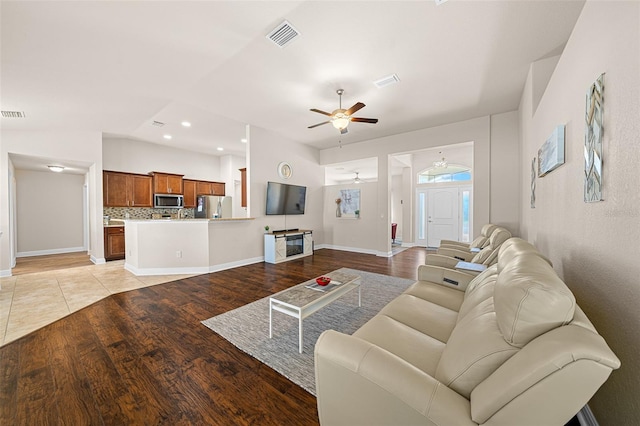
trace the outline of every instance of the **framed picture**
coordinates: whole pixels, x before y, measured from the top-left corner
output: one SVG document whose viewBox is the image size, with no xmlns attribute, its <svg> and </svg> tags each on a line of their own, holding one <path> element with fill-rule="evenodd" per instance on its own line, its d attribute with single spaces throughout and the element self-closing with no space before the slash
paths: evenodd
<svg viewBox="0 0 640 426">
<path fill-rule="evenodd" d="M 358 218 L 360 213 L 360 189 L 344 189 L 340 190 L 340 194 L 338 206 L 339 208 L 339 217 L 346 218 Z"/>
<path fill-rule="evenodd" d="M 542 177 L 554 170 L 565 162 L 565 125 L 558 125 L 550 136 L 541 147 L 538 152 L 538 177 Z"/>
</svg>

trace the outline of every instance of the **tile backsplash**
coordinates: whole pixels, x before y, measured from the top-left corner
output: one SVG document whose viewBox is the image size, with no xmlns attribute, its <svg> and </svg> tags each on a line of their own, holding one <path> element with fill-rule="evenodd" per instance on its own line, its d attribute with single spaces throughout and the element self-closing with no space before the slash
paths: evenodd
<svg viewBox="0 0 640 426">
<path fill-rule="evenodd" d="M 157 215 L 168 214 L 175 215 L 178 213 L 178 209 L 165 209 L 153 208 L 131 207 L 103 207 L 103 215 L 107 215 L 112 219 L 126 219 L 128 214 L 128 218 L 133 219 L 151 219 L 153 215 Z M 184 208 L 183 210 L 184 218 L 194 218 L 194 208 Z"/>
</svg>

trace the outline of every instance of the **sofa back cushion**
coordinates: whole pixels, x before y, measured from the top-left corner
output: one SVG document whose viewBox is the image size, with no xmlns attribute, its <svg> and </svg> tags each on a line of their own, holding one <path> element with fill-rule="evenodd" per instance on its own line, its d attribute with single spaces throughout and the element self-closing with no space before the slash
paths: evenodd
<svg viewBox="0 0 640 426">
<path fill-rule="evenodd" d="M 471 262 L 486 265 L 492 265 L 497 262 L 498 251 L 501 245 L 511 237 L 510 232 L 502 228 L 499 228 L 492 233 L 489 244 L 485 247 L 477 254 L 472 258 Z"/>
<path fill-rule="evenodd" d="M 461 395 L 468 398 L 475 387 L 484 380 L 509 358 L 519 351 L 519 349 L 507 343 L 504 339 L 497 324 L 493 302 L 493 298 L 488 298 L 472 308 L 456 325 L 448 340 L 441 357 L 436 370 L 435 378 Z"/>
<path fill-rule="evenodd" d="M 573 319 L 576 305 L 575 297 L 545 260 L 534 254 L 515 257 L 498 275 L 494 292 L 494 301 L 498 325 L 503 336 L 508 343 L 517 347 L 522 347 L 535 338 L 557 327 L 567 324 Z"/>
</svg>

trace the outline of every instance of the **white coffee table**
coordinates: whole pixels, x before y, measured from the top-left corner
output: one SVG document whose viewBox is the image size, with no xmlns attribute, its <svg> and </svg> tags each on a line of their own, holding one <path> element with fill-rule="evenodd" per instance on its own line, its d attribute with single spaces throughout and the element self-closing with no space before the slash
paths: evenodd
<svg viewBox="0 0 640 426">
<path fill-rule="evenodd" d="M 272 338 L 273 311 L 277 311 L 298 319 L 299 323 L 299 353 L 303 353 L 303 319 L 309 316 L 354 289 L 358 288 L 358 306 L 361 306 L 360 276 L 346 272 L 341 269 L 327 274 L 332 280 L 328 287 L 322 291 L 307 288 L 308 285 L 315 284 L 315 278 L 295 286 L 276 294 L 269 299 L 269 337 Z M 340 283 L 332 287 L 331 284 Z"/>
</svg>

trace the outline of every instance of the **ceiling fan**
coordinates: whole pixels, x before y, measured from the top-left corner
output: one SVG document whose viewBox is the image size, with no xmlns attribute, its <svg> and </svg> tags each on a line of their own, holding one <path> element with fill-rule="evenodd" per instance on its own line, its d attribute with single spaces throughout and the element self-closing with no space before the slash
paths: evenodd
<svg viewBox="0 0 640 426">
<path fill-rule="evenodd" d="M 342 96 L 345 90 L 339 89 L 336 91 L 340 98 L 339 108 L 330 113 L 314 108 L 309 110 L 315 112 L 331 117 L 328 121 L 323 122 L 307 127 L 310 129 L 326 124 L 331 123 L 335 128 L 339 130 L 341 134 L 346 134 L 348 131 L 347 127 L 350 122 L 356 122 L 376 124 L 379 119 L 352 117 L 352 114 L 365 107 L 365 103 L 358 102 L 348 109 L 342 109 Z"/>
</svg>

